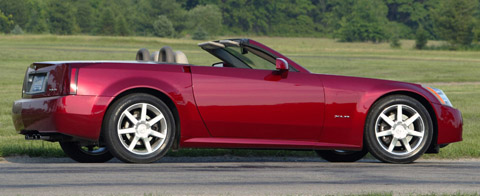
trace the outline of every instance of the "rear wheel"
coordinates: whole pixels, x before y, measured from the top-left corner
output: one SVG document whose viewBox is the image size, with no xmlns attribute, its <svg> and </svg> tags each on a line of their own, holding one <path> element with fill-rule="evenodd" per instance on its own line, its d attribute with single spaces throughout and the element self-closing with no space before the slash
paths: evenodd
<svg viewBox="0 0 480 196">
<path fill-rule="evenodd" d="M 107 145 L 112 150 L 112 154 L 117 158 L 125 162 L 134 163 L 148 163 L 153 162 L 163 157 L 172 146 L 175 135 L 175 123 L 172 112 L 164 102 L 157 98 L 148 94 L 139 93 L 128 95 L 116 101 L 107 112 L 105 117 L 103 134 Z"/>
<path fill-rule="evenodd" d="M 81 145 L 80 143 L 76 142 L 60 142 L 60 145 L 65 154 L 74 160 L 78 162 L 85 163 L 101 163 L 106 162 L 112 159 L 113 157 L 111 153 L 109 151 L 105 146 L 85 145 Z"/>
<path fill-rule="evenodd" d="M 378 159 L 384 162 L 397 163 L 409 163 L 414 161 L 424 154 L 431 142 L 433 134 L 433 126 L 431 117 L 425 107 L 418 101 L 410 97 L 402 95 L 387 96 L 374 104 L 367 118 L 365 130 L 365 139 L 370 153 Z"/>
<path fill-rule="evenodd" d="M 365 150 L 359 151 L 354 151 L 334 150 L 316 150 L 315 152 L 321 157 L 326 160 L 330 162 L 354 162 L 359 160 L 363 158 L 368 152 L 368 151 L 364 149 Z"/>
</svg>

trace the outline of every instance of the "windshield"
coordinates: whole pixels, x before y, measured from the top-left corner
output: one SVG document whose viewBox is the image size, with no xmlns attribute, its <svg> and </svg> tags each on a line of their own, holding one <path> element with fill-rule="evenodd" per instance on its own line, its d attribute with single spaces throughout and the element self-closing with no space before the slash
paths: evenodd
<svg viewBox="0 0 480 196">
<path fill-rule="evenodd" d="M 229 53 L 237 58 L 249 67 L 253 69 L 275 70 L 276 69 L 275 64 L 275 59 L 272 57 L 260 52 L 259 51 L 252 48 L 246 47 L 243 48 L 239 47 L 227 47 L 223 49 L 225 50 Z M 259 56 L 262 55 L 263 57 Z"/>
<path fill-rule="evenodd" d="M 241 43 L 237 40 L 222 40 L 218 41 L 211 41 L 198 44 L 201 48 L 205 50 L 222 61 L 223 62 L 214 62 L 211 66 L 218 67 L 225 67 L 244 68 L 248 69 L 271 70 L 276 70 L 276 57 L 269 53 L 253 46 L 248 45 L 248 43 Z M 290 66 L 289 69 L 291 71 L 297 71 L 294 67 Z"/>
</svg>

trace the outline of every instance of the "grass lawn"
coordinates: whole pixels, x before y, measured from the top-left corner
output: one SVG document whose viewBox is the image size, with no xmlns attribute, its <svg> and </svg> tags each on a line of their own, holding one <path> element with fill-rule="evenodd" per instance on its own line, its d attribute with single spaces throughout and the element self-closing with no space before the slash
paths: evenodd
<svg viewBox="0 0 480 196">
<path fill-rule="evenodd" d="M 462 111 L 464 119 L 464 141 L 452 144 L 442 149 L 440 154 L 423 156 L 429 158 L 461 158 L 480 157 L 480 123 L 476 123 L 480 118 L 480 52 L 470 51 L 420 51 L 412 49 L 414 42 L 409 40 L 402 41 L 402 49 L 391 49 L 388 43 L 375 44 L 369 43 L 341 43 L 330 39 L 253 37 L 257 40 L 288 56 L 293 60 L 316 73 L 323 73 L 377 78 L 429 84 L 444 90 L 454 105 Z M 19 155 L 42 156 L 64 156 L 56 143 L 36 141 L 25 141 L 22 136 L 15 133 L 10 117 L 12 102 L 21 97 L 21 88 L 26 67 L 33 62 L 59 60 L 134 60 L 136 52 L 139 48 L 148 48 L 151 52 L 159 49 L 165 45 L 169 45 L 175 50 L 180 50 L 185 53 L 192 64 L 203 65 L 210 65 L 218 60 L 202 50 L 196 45 L 198 41 L 182 39 L 168 39 L 137 37 L 105 37 L 83 36 L 27 35 L 20 36 L 0 35 L 0 156 Z M 261 151 L 216 149 L 198 150 L 185 149 L 174 153 L 170 153 L 171 156 L 192 155 L 218 155 L 229 154 L 245 156 L 252 155 L 300 156 L 313 156 L 314 152 L 290 151 Z"/>
<path fill-rule="evenodd" d="M 477 196 L 480 194 L 476 193 L 464 193 L 456 192 L 458 193 L 453 193 L 447 194 L 449 193 L 441 194 L 437 193 L 423 194 L 415 194 L 417 193 L 406 194 L 404 195 L 415 196 Z M 337 194 L 337 196 L 391 196 L 395 195 L 394 193 L 390 192 L 381 192 L 377 193 L 375 192 L 371 192 L 373 193 L 369 193 L 349 194 L 344 194 L 346 195 Z M 144 196 L 161 196 L 166 194 L 156 193 L 144 193 Z M 294 194 L 292 195 L 288 194 L 285 196 L 301 196 L 304 194 L 297 194 L 299 195 Z M 123 196 L 127 196 L 129 195 L 120 194 Z M 333 196 L 335 195 L 331 195 L 329 196 Z M 228 192 L 227 194 L 224 195 L 228 195 Z M 317 194 L 320 195 L 322 194 Z"/>
</svg>

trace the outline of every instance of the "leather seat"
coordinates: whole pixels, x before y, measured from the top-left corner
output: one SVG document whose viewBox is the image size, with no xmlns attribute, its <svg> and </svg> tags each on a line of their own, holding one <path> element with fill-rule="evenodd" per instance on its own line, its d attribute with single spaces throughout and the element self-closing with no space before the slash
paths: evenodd
<svg viewBox="0 0 480 196">
<path fill-rule="evenodd" d="M 158 51 L 151 54 L 149 53 L 148 49 L 144 48 L 138 50 L 136 56 L 136 60 L 143 61 L 150 61 L 159 62 L 172 63 L 185 64 L 189 64 L 188 60 L 185 54 L 181 51 L 177 51 L 173 52 L 172 48 L 168 46 L 164 46 Z"/>
</svg>

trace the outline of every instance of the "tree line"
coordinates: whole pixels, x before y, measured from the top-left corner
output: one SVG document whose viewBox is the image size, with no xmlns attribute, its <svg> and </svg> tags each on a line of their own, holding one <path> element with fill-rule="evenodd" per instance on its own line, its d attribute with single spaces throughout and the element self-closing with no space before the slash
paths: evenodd
<svg viewBox="0 0 480 196">
<path fill-rule="evenodd" d="M 64 35 L 73 34 L 137 36 L 182 37 L 189 35 L 193 38 L 204 39 L 210 36 L 231 34 L 238 35 L 293 36 L 326 37 L 336 38 L 341 41 L 366 41 L 379 42 L 403 38 L 420 40 L 420 45 L 423 39 L 445 40 L 453 46 L 459 45 L 466 46 L 480 39 L 480 12 L 477 0 L 0 0 L 0 31 L 4 33 L 48 33 Z"/>
</svg>

